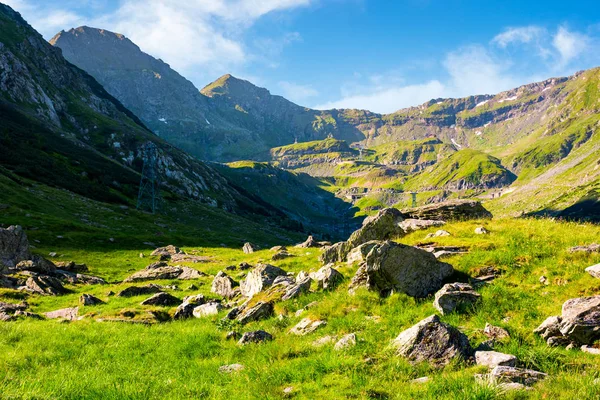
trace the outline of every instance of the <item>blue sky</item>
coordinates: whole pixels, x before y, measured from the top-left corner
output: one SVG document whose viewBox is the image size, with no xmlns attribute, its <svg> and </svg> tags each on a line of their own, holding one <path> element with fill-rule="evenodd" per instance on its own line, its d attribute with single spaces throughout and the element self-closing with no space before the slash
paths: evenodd
<svg viewBox="0 0 600 400">
<path fill-rule="evenodd" d="M 253 82 L 302 105 L 318 108 L 363 108 L 378 112 L 389 112 L 439 97 L 460 97 L 474 94 L 495 93 L 532 81 L 571 74 L 578 70 L 600 66 L 600 0 L 559 1 L 381 0 L 55 0 L 1 0 L 21 12 L 26 19 L 48 39 L 62 29 L 85 25 L 103 28 L 125 34 L 148 53 L 165 61 L 200 88 L 226 72 Z"/>
</svg>

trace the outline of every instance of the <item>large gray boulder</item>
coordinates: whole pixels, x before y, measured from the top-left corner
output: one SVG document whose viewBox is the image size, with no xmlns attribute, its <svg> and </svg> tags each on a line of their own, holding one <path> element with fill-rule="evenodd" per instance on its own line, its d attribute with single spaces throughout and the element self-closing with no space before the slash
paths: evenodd
<svg viewBox="0 0 600 400">
<path fill-rule="evenodd" d="M 42 274 L 53 274 L 57 268 L 55 264 L 48 260 L 42 257 L 37 255 L 33 255 L 30 260 L 24 260 L 17 263 L 13 270 L 22 271 L 27 271 L 34 272 Z"/>
<path fill-rule="evenodd" d="M 494 368 L 498 366 L 508 366 L 512 367 L 516 366 L 518 360 L 516 356 L 509 354 L 502 353 L 494 351 L 475 351 L 475 361 L 477 365 L 486 366 L 490 368 Z"/>
<path fill-rule="evenodd" d="M 7 268 L 13 268 L 21 261 L 30 260 L 32 256 L 30 252 L 28 239 L 22 227 L 17 225 L 18 226 L 10 226 L 5 229 L 0 227 L 0 273 Z"/>
<path fill-rule="evenodd" d="M 310 277 L 317 282 L 317 285 L 319 289 L 331 290 L 334 289 L 343 281 L 344 277 L 342 274 L 330 265 L 326 265 L 317 271 L 310 274 Z"/>
<path fill-rule="evenodd" d="M 471 285 L 464 283 L 450 283 L 445 285 L 435 294 L 434 307 L 443 315 L 451 313 L 455 311 L 470 307 L 480 300 L 481 295 L 475 291 Z"/>
<path fill-rule="evenodd" d="M 242 294 L 247 297 L 251 297 L 272 285 L 275 280 L 278 276 L 286 276 L 287 274 L 285 271 L 277 267 L 267 264 L 259 264 L 258 266 L 249 272 L 245 280 L 241 282 L 240 287 Z"/>
<path fill-rule="evenodd" d="M 539 334 L 550 345 L 573 343 L 577 345 L 590 345 L 600 338 L 600 296 L 593 296 L 591 297 L 586 297 L 570 299 L 565 302 L 562 307 L 562 315 L 547 318 L 534 332 Z"/>
<path fill-rule="evenodd" d="M 348 254 L 346 260 L 348 264 L 355 264 L 360 263 L 365 261 L 367 256 L 374 247 L 383 241 L 377 240 L 373 240 L 362 244 L 352 249 Z"/>
<path fill-rule="evenodd" d="M 327 264 L 333 262 L 341 262 L 346 261 L 348 253 L 353 249 L 363 244 L 373 240 L 386 240 L 401 237 L 405 235 L 405 230 L 399 225 L 404 219 L 403 214 L 398 210 L 394 208 L 387 208 L 380 211 L 375 215 L 367 218 L 364 220 L 361 228 L 351 234 L 350 238 L 345 242 L 337 243 L 324 249 L 320 259 L 323 264 Z"/>
<path fill-rule="evenodd" d="M 375 246 L 368 255 L 365 263 L 359 268 L 350 285 L 350 290 L 354 291 L 357 287 L 365 287 L 371 290 L 377 291 L 384 296 L 389 295 L 392 291 L 401 292 L 413 297 L 422 298 L 440 289 L 444 280 L 453 274 L 454 270 L 452 266 L 436 259 L 434 255 L 418 248 L 389 241 L 385 241 Z"/>
<path fill-rule="evenodd" d="M 198 295 L 188 296 L 184 298 L 183 303 L 178 306 L 174 314 L 173 319 L 177 320 L 190 318 L 193 317 L 193 312 L 195 308 L 201 305 L 206 303 L 205 297 L 201 294 Z"/>
<path fill-rule="evenodd" d="M 461 220 L 484 219 L 492 218 L 493 216 L 479 201 L 469 200 L 454 200 L 445 202 L 432 204 L 402 211 L 408 220 L 408 218 L 416 219 L 446 221 Z"/>
<path fill-rule="evenodd" d="M 400 333 L 398 337 L 393 341 L 393 345 L 397 350 L 398 354 L 405 357 L 413 362 L 429 362 L 436 366 L 442 366 L 446 365 L 456 358 L 467 359 L 472 355 L 472 349 L 466 336 L 457 329 L 440 321 L 438 315 L 432 315 L 410 328 Z"/>
<path fill-rule="evenodd" d="M 131 282 L 151 280 L 156 280 L 177 279 L 182 280 L 197 279 L 204 275 L 197 270 L 183 266 L 165 266 L 161 265 L 157 266 L 155 264 L 151 264 L 145 269 L 137 272 L 125 279 L 124 282 Z"/>
<path fill-rule="evenodd" d="M 59 279 L 49 276 L 39 275 L 37 276 L 32 276 L 28 278 L 25 284 L 26 290 L 35 293 L 43 295 L 59 295 L 67 293 L 67 290 L 63 286 Z"/>
<path fill-rule="evenodd" d="M 283 301 L 289 300 L 297 297 L 304 293 L 309 292 L 312 280 L 309 276 L 303 276 L 297 278 L 294 284 L 288 286 L 286 292 L 282 297 Z"/>
<path fill-rule="evenodd" d="M 232 298 L 236 296 L 239 292 L 239 290 L 234 290 L 240 285 L 235 281 L 223 271 L 219 271 L 213 280 L 211 290 L 211 292 L 217 294 L 226 298 Z"/>
<path fill-rule="evenodd" d="M 597 264 L 586 268 L 585 271 L 589 273 L 592 276 L 596 278 L 600 279 L 600 264 Z"/>
</svg>

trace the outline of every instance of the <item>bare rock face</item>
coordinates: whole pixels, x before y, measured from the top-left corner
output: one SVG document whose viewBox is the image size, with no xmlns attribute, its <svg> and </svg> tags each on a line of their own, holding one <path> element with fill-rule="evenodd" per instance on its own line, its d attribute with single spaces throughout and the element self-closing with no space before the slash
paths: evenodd
<svg viewBox="0 0 600 400">
<path fill-rule="evenodd" d="M 244 345 L 252 343 L 259 343 L 268 341 L 272 341 L 273 339 L 272 335 L 265 331 L 259 330 L 257 331 L 245 332 L 242 336 L 238 342 L 238 345 Z"/>
<path fill-rule="evenodd" d="M 189 296 L 184 299 L 183 303 L 178 306 L 175 312 L 173 317 L 175 320 L 191 318 L 193 315 L 193 310 L 197 307 L 201 305 L 206 303 L 206 300 L 204 296 L 200 294 L 200 295 Z"/>
<path fill-rule="evenodd" d="M 26 288 L 30 291 L 38 294 L 45 295 L 60 295 L 66 293 L 67 291 L 63 286 L 61 282 L 56 278 L 48 276 L 38 275 L 40 276 L 33 276 L 28 278 L 25 284 Z"/>
<path fill-rule="evenodd" d="M 515 367 L 518 360 L 514 355 L 506 354 L 493 351 L 475 351 L 475 360 L 477 365 L 481 365 L 486 366 L 490 368 L 494 368 L 497 366 L 504 366 Z"/>
<path fill-rule="evenodd" d="M 224 308 L 221 304 L 217 302 L 209 302 L 195 307 L 193 310 L 193 317 L 200 318 L 208 316 L 216 315 Z"/>
<path fill-rule="evenodd" d="M 253 321 L 256 321 L 271 318 L 274 314 L 274 304 L 271 302 L 260 302 L 253 306 L 254 307 L 247 308 L 240 314 L 235 318 L 243 325 Z"/>
<path fill-rule="evenodd" d="M 10 226 L 5 229 L 0 227 L 0 273 L 6 268 L 13 268 L 21 261 L 30 260 L 32 256 L 30 252 L 28 239 L 22 227 L 17 225 L 18 226 Z"/>
<path fill-rule="evenodd" d="M 92 295 L 88 294 L 82 294 L 79 299 L 79 303 L 84 306 L 91 306 L 105 303 L 100 299 Z"/>
<path fill-rule="evenodd" d="M 368 255 L 365 263 L 361 266 L 352 280 L 350 287 L 351 292 L 359 287 L 365 287 L 378 292 L 385 297 L 393 291 L 401 292 L 413 297 L 422 298 L 440 289 L 442 285 L 443 280 L 450 276 L 454 271 L 451 265 L 437 260 L 431 253 L 417 248 L 389 241 L 387 241 L 375 246 Z"/>
<path fill-rule="evenodd" d="M 481 295 L 475 291 L 471 285 L 464 283 L 451 283 L 445 285 L 435 294 L 434 305 L 437 310 L 443 315 L 445 315 L 461 309 L 470 307 L 480 300 Z"/>
<path fill-rule="evenodd" d="M 348 253 L 353 249 L 363 244 L 373 240 L 386 240 L 400 237 L 405 235 L 405 231 L 400 225 L 404 218 L 403 214 L 398 210 L 394 208 L 387 208 L 380 211 L 375 215 L 365 219 L 361 228 L 354 232 L 346 242 L 340 242 L 328 247 L 324 248 L 323 252 L 320 259 L 323 264 L 327 264 L 333 262 L 343 262 L 347 260 Z"/>
<path fill-rule="evenodd" d="M 342 274 L 330 265 L 326 265 L 318 270 L 318 271 L 310 274 L 310 277 L 316 281 L 319 289 L 332 290 L 334 289 L 343 281 L 344 277 Z"/>
<path fill-rule="evenodd" d="M 444 221 L 463 220 L 484 219 L 493 218 L 492 214 L 487 210 L 483 206 L 480 202 L 471 200 L 454 200 L 441 203 L 432 204 L 403 211 L 407 218 Z"/>
<path fill-rule="evenodd" d="M 472 350 L 467 337 L 457 329 L 447 324 L 441 322 L 437 315 L 432 315 L 410 328 L 400 333 L 393 343 L 399 354 L 407 358 L 413 362 L 429 362 L 437 366 L 443 366 L 451 362 L 451 360 L 458 357 L 464 359 L 470 358 Z"/>
<path fill-rule="evenodd" d="M 212 283 L 211 292 L 217 294 L 226 298 L 232 298 L 236 296 L 240 291 L 233 290 L 240 285 L 224 272 L 220 271 L 215 277 Z"/>
<path fill-rule="evenodd" d="M 591 345 L 595 341 L 600 339 L 600 296 L 594 296 L 590 297 L 586 297 L 570 299 L 565 302 L 562 307 L 562 315 L 547 318 L 534 332 L 539 334 L 551 345 L 573 343 L 577 345 Z"/>
<path fill-rule="evenodd" d="M 257 246 L 251 243 L 248 242 L 244 244 L 242 249 L 245 254 L 250 254 L 255 252 L 258 248 Z"/>
<path fill-rule="evenodd" d="M 181 300 L 176 297 L 164 292 L 160 292 L 155 294 L 141 303 L 141 305 L 167 306 L 174 306 L 182 304 Z"/>
<path fill-rule="evenodd" d="M 243 295 L 247 297 L 251 297 L 255 294 L 260 292 L 273 284 L 273 283 L 278 276 L 286 276 L 287 274 L 285 271 L 277 267 L 267 264 L 259 264 L 258 266 L 249 272 L 245 280 L 241 282 L 240 288 Z"/>
</svg>

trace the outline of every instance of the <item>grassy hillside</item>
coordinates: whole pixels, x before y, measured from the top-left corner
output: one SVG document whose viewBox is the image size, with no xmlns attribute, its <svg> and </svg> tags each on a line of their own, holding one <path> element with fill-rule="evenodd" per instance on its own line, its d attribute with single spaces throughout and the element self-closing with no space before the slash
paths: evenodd
<svg viewBox="0 0 600 400">
<path fill-rule="evenodd" d="M 26 299 L 36 313 L 76 305 L 80 293 L 91 293 L 108 302 L 103 305 L 81 307 L 85 319 L 67 324 L 50 321 L 18 321 L 0 324 L 0 382 L 3 398 L 101 398 L 166 399 L 197 397 L 215 399 L 237 398 L 272 399 L 285 397 L 284 389 L 291 387 L 291 395 L 298 398 L 483 399 L 597 399 L 600 368 L 596 356 L 561 347 L 551 348 L 532 332 L 547 316 L 560 313 L 561 304 L 569 298 L 600 293 L 599 282 L 583 271 L 585 267 L 600 262 L 600 255 L 569 254 L 567 247 L 595 242 L 600 233 L 597 226 L 538 220 L 499 220 L 484 222 L 491 234 L 483 237 L 472 233 L 478 221 L 450 224 L 445 227 L 453 236 L 436 239 L 440 244 L 470 246 L 470 253 L 446 260 L 464 274 L 474 274 L 483 266 L 499 267 L 506 273 L 478 290 L 484 300 L 470 312 L 445 316 L 441 318 L 467 334 L 473 347 L 486 339 L 481 332 L 487 322 L 507 329 L 512 338 L 497 345 L 496 350 L 517 355 L 522 366 L 549 373 L 549 377 L 529 391 L 503 394 L 495 388 L 477 383 L 474 377 L 484 368 L 456 363 L 438 371 L 426 364 L 412 365 L 392 351 L 390 343 L 400 332 L 435 312 L 430 298 L 419 301 L 397 293 L 386 299 L 362 290 L 351 297 L 346 286 L 357 267 L 340 266 L 346 280 L 337 290 L 327 293 L 313 288 L 314 293 L 276 304 L 277 317 L 240 327 L 219 322 L 227 310 L 217 316 L 148 326 L 94 321 L 99 317 L 111 317 L 125 310 L 150 310 L 159 308 L 138 306 L 146 295 L 126 299 L 106 296 L 109 290 L 117 291 L 125 286 L 117 283 L 99 287 L 72 287 L 73 293 L 58 297 L 30 297 Z M 55 250 L 61 257 L 87 263 L 93 273 L 118 281 L 150 262 L 137 256 L 151 250 L 140 241 L 122 245 L 120 235 L 113 244 L 106 242 L 106 230 L 88 230 L 79 237 L 90 243 L 105 243 L 89 252 L 72 243 L 67 232 L 63 241 L 55 240 L 56 231 L 48 231 L 41 225 L 42 217 L 34 223 L 40 230 L 31 229 L 30 219 L 21 212 L 12 214 L 8 222 L 24 221 L 31 239 L 40 241 L 35 250 L 42 255 Z M 160 242 L 184 245 L 184 250 L 211 257 L 208 263 L 191 265 L 213 275 L 228 265 L 269 259 L 271 254 L 267 249 L 247 256 L 240 251 L 188 240 L 166 229 Z M 297 257 L 273 263 L 290 272 L 316 270 L 318 249 L 290 249 Z M 263 329 L 275 336 L 271 343 L 241 347 L 224 337 L 231 328 L 243 331 Z M 357 346 L 344 351 L 335 351 L 332 344 L 317 348 L 311 342 L 326 335 L 341 335 L 353 332 L 358 336 Z M 177 297 L 200 293 L 210 296 L 211 276 L 193 282 L 161 281 L 157 283 L 180 285 L 180 290 L 167 290 Z M 306 316 L 328 320 L 326 326 L 307 336 L 293 336 L 287 331 Z M 218 372 L 219 366 L 240 362 L 246 369 L 232 374 Z M 416 232 L 400 240 L 411 245 L 420 241 L 431 231 Z M 1 290 L 0 301 L 20 302 L 19 293 Z M 317 304 L 297 317 L 295 311 L 316 300 Z M 429 375 L 428 383 L 413 383 L 413 379 Z M 540 284 L 538 277 L 547 275 L 549 285 Z M 115 209 L 99 216 L 119 215 Z M 236 281 L 243 273 L 232 271 Z M 187 289 L 192 282 L 200 289 Z M 282 237 L 279 244 L 291 243 Z M 129 218 L 118 225 L 130 224 Z"/>
</svg>

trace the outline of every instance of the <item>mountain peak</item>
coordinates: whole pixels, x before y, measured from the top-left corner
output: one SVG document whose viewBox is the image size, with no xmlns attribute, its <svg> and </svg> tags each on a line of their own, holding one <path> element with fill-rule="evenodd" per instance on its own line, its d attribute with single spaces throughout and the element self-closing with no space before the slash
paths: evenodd
<svg viewBox="0 0 600 400">
<path fill-rule="evenodd" d="M 104 29 L 85 26 L 81 26 L 76 28 L 72 28 L 67 31 L 62 30 L 53 37 L 49 42 L 54 46 L 61 41 L 78 38 L 85 38 L 89 40 L 104 41 L 114 42 L 117 41 L 122 41 L 130 45 L 134 44 L 122 34 L 109 31 Z"/>
<path fill-rule="evenodd" d="M 222 76 L 213 82 L 204 87 L 200 92 L 206 96 L 211 97 L 218 95 L 224 95 L 228 94 L 233 95 L 238 95 L 249 92 L 254 93 L 259 92 L 263 95 L 270 95 L 270 92 L 266 89 L 259 87 L 246 80 L 237 78 L 228 73 Z"/>
</svg>

